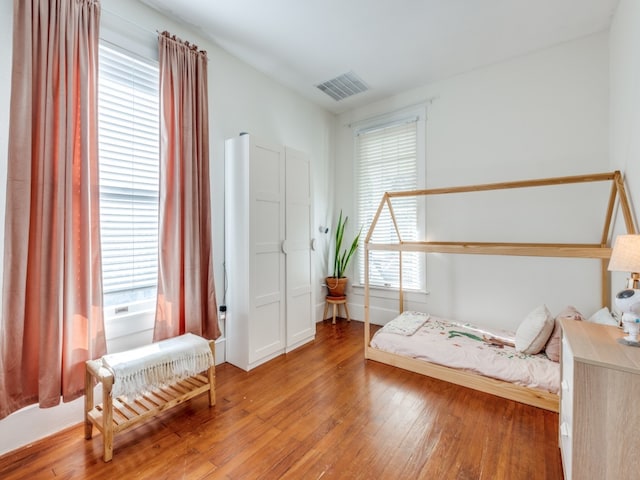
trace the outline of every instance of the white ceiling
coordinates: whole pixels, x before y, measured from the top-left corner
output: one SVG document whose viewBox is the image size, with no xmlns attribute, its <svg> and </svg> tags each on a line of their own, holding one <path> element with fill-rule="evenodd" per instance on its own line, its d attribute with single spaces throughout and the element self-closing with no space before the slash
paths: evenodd
<svg viewBox="0 0 640 480">
<path fill-rule="evenodd" d="M 619 0 L 141 0 L 146 4 L 199 30 L 223 49 L 329 110 L 338 113 L 416 87 L 484 66 L 607 29 Z M 315 85 L 353 70 L 371 89 L 338 102 L 317 89 Z"/>
</svg>

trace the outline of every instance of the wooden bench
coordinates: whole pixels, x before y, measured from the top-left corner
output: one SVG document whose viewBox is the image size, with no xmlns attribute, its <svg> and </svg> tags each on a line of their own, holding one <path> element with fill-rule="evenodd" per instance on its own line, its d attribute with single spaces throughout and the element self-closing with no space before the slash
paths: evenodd
<svg viewBox="0 0 640 480">
<path fill-rule="evenodd" d="M 108 463 L 113 457 L 113 442 L 114 434 L 122 431 L 160 413 L 184 402 L 205 392 L 209 393 L 209 406 L 215 406 L 215 365 L 210 366 L 207 371 L 178 381 L 169 385 L 158 386 L 142 393 L 134 399 L 128 399 L 123 396 L 112 398 L 112 389 L 114 381 L 113 373 L 104 366 L 101 359 L 86 361 L 85 386 L 85 439 L 91 439 L 94 425 L 103 435 L 103 460 Z M 102 403 L 94 406 L 94 380 L 102 385 Z M 209 341 L 209 346 L 215 360 L 215 341 Z"/>
</svg>

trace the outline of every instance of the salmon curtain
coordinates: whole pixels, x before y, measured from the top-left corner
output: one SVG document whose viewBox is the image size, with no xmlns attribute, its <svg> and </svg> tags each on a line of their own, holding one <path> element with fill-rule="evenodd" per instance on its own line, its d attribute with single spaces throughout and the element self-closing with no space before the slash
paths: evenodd
<svg viewBox="0 0 640 480">
<path fill-rule="evenodd" d="M 207 54 L 196 47 L 165 32 L 159 35 L 160 107 L 161 140 L 160 151 L 160 177 L 158 295 L 154 333 L 154 342 L 189 332 L 210 339 L 220 337 L 213 272 L 210 201 L 207 63 Z"/>
<path fill-rule="evenodd" d="M 5 230 L 2 317 L 0 323 L 0 419 L 33 402 L 47 408 L 81 396 L 84 388 L 84 361 L 103 355 L 106 351 L 102 310 L 102 291 L 99 222 L 97 116 L 97 65 L 100 6 L 96 0 L 14 0 L 12 87 L 10 114 Z"/>
</svg>

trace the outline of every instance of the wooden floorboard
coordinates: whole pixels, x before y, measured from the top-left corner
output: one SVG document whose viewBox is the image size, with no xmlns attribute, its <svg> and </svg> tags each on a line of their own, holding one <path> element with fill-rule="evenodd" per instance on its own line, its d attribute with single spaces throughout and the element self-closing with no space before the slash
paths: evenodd
<svg viewBox="0 0 640 480">
<path fill-rule="evenodd" d="M 96 431 L 92 440 L 85 440 L 83 426 L 73 427 L 37 443 L 0 457 L 0 479 L 281 479 L 465 479 L 553 480 L 562 479 L 556 414 L 363 359 L 363 323 L 340 321 L 335 325 L 325 322 L 318 324 L 316 341 L 248 372 L 224 363 L 216 368 L 217 406 L 209 408 L 205 394 L 115 437 L 113 462 L 102 462 L 102 436 Z"/>
</svg>

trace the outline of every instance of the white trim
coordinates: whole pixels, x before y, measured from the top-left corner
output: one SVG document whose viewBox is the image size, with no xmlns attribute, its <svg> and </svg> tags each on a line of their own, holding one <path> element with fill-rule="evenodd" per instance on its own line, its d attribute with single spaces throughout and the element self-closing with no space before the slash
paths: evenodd
<svg viewBox="0 0 640 480">
<path fill-rule="evenodd" d="M 406 107 L 401 109 L 367 118 L 348 125 L 354 129 L 354 136 L 380 128 L 384 128 L 405 122 L 418 121 L 425 121 L 427 116 L 427 102 Z"/>
<path fill-rule="evenodd" d="M 397 300 L 399 295 L 399 289 L 391 287 L 373 286 L 369 287 L 371 298 L 378 298 Z M 430 290 L 407 290 L 403 290 L 404 294 L 405 300 L 411 302 L 425 302 L 425 296 L 430 294 Z M 354 290 L 354 294 L 360 295 L 364 295 L 364 285 L 359 284 L 355 284 L 351 286 Z"/>
<path fill-rule="evenodd" d="M 343 126 L 356 129 L 366 128 L 367 125 L 373 125 L 387 119 L 392 118 L 397 115 L 400 117 L 409 115 L 411 111 L 416 111 L 422 109 L 425 111 L 425 118 L 428 105 L 434 103 L 432 102 L 440 97 L 438 96 L 434 96 L 418 102 L 402 107 L 398 109 L 374 115 L 357 120 Z"/>
</svg>

